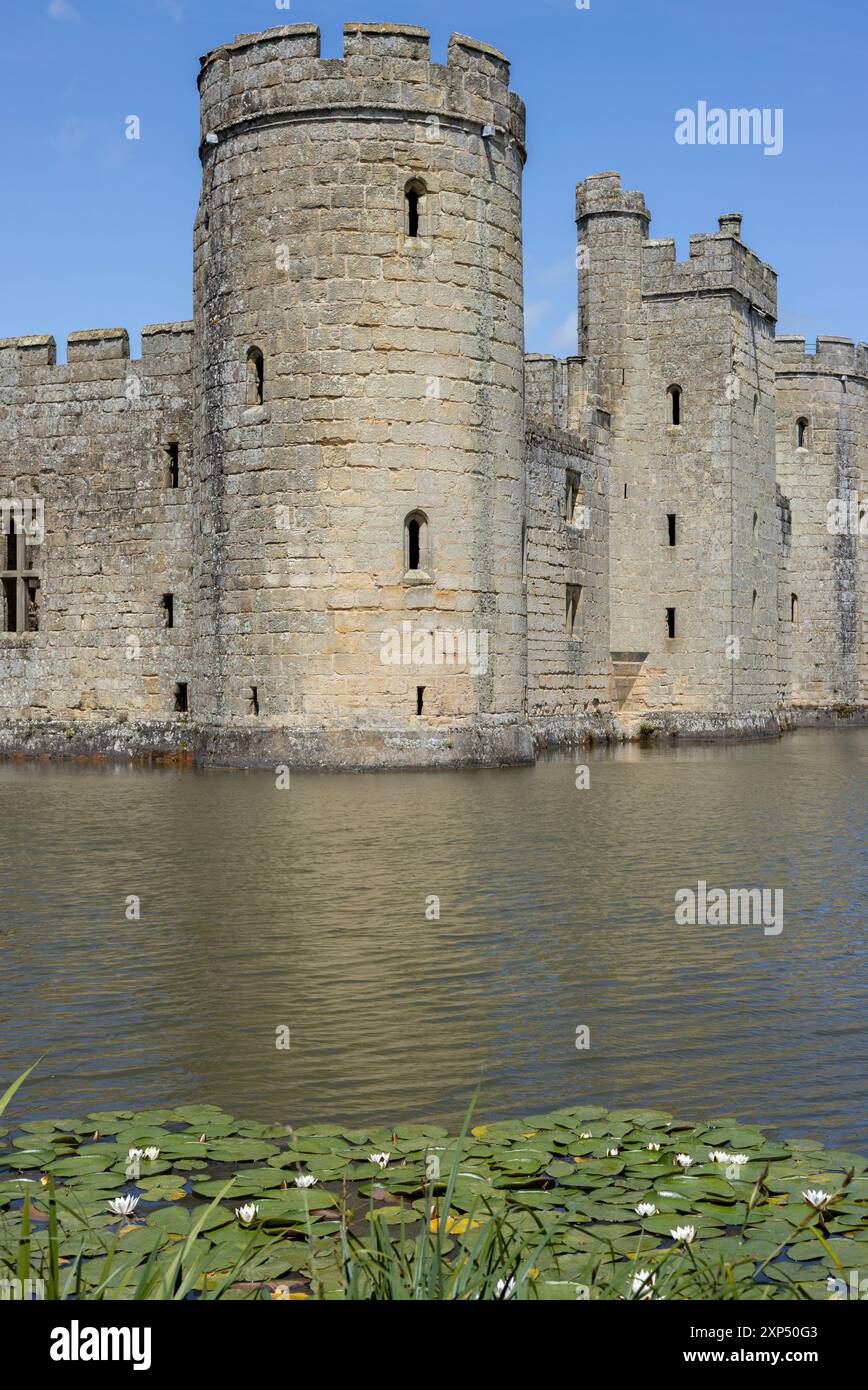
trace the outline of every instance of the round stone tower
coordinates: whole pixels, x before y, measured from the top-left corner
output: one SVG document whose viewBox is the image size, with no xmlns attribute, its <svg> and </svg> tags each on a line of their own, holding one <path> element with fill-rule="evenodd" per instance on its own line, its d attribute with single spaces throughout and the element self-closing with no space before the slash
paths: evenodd
<svg viewBox="0 0 868 1390">
<path fill-rule="evenodd" d="M 195 233 L 196 461 L 194 488 L 197 671 L 189 696 L 191 717 L 212 731 L 214 755 L 345 765 L 519 761 L 532 755 L 525 718 L 526 612 L 522 567 L 524 501 L 521 183 L 524 158 L 524 106 L 509 89 L 509 64 L 496 49 L 453 35 L 446 66 L 429 63 L 429 33 L 409 26 L 347 24 L 343 59 L 321 59 L 318 27 L 300 24 L 243 36 L 203 57 L 200 76 L 203 182 Z"/>
</svg>

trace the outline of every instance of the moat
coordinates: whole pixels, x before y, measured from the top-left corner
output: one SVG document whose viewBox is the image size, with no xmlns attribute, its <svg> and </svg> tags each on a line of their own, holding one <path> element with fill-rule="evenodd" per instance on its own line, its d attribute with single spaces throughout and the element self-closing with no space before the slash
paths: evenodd
<svg viewBox="0 0 868 1390">
<path fill-rule="evenodd" d="M 868 731 L 805 732 L 761 743 L 599 749 L 513 771 L 296 776 L 281 790 L 272 774 L 4 763 L 0 777 L 7 813 L 0 836 L 0 1076 L 8 1080 L 43 1053 L 46 1058 L 27 1084 L 27 1115 L 61 1117 L 98 1109 L 209 1102 L 259 1119 L 399 1123 L 417 1117 L 455 1125 L 481 1078 L 481 1107 L 489 1117 L 582 1103 L 659 1106 L 680 1114 L 732 1115 L 843 1147 L 867 1149 L 865 810 Z M 675 925 L 675 893 L 700 883 L 783 891 L 783 931 L 771 936 L 759 925 Z M 582 1028 L 590 1030 L 590 1048 L 576 1046 Z"/>
</svg>

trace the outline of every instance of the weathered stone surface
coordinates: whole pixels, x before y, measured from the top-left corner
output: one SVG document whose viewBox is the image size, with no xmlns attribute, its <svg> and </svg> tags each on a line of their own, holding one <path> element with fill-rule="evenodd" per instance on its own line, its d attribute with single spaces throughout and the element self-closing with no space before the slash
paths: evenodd
<svg viewBox="0 0 868 1390">
<path fill-rule="evenodd" d="M 775 339 L 776 275 L 742 241 L 740 215 L 724 214 L 716 232 L 692 237 L 689 260 L 677 262 L 672 240 L 652 240 L 645 199 L 607 172 L 579 183 L 580 343 L 569 359 L 523 354 L 521 199 L 525 117 L 503 54 L 471 38 L 453 36 L 446 65 L 430 64 L 427 32 L 409 25 L 347 24 L 342 59 L 320 59 L 318 28 L 301 24 L 238 37 L 201 60 L 202 192 L 194 230 L 194 322 L 146 326 L 141 360 L 130 360 L 127 330 L 109 327 L 72 333 L 65 365 L 47 336 L 0 340 L 0 498 L 45 504 L 41 544 L 4 540 L 4 612 L 20 630 L 0 632 L 0 752 L 317 766 L 493 765 L 531 760 L 535 748 L 656 731 L 693 737 L 770 735 L 799 722 L 861 720 L 866 704 L 865 548 L 856 533 L 830 534 L 826 506 L 833 496 L 865 496 L 867 347 L 826 338 L 808 355 L 803 340 Z M 680 388 L 680 421 L 673 424 L 671 387 Z M 417 562 L 408 521 L 421 524 Z M 400 659 L 382 659 L 394 638 Z"/>
</svg>

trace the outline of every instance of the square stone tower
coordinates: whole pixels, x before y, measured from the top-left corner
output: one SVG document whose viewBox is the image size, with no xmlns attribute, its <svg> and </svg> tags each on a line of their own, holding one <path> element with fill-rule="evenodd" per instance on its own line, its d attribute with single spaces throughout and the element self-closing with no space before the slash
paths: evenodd
<svg viewBox="0 0 868 1390">
<path fill-rule="evenodd" d="M 580 248 L 580 355 L 596 369 L 612 413 L 610 548 L 611 642 L 616 706 L 624 714 L 697 712 L 730 716 L 767 715 L 778 698 L 774 374 L 772 350 L 776 311 L 776 276 L 742 241 L 740 215 L 721 216 L 717 233 L 691 236 L 689 260 L 677 261 L 674 240 L 648 240 L 650 214 L 641 193 L 622 189 L 618 173 L 600 173 L 577 187 L 577 220 Z"/>
</svg>

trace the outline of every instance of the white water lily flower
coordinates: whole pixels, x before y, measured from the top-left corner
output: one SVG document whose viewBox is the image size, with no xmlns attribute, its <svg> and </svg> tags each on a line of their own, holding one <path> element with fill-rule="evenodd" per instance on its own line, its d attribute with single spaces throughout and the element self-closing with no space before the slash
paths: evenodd
<svg viewBox="0 0 868 1390">
<path fill-rule="evenodd" d="M 648 1298 L 652 1297 L 653 1286 L 656 1282 L 656 1275 L 645 1269 L 640 1269 L 633 1275 L 631 1289 L 633 1295 L 639 1295 L 644 1298 Z"/>
<path fill-rule="evenodd" d="M 607 1157 L 614 1157 L 618 1156 L 620 1151 L 618 1147 L 614 1147 L 607 1150 Z"/>
<path fill-rule="evenodd" d="M 636 1212 L 640 1217 L 657 1215 L 657 1208 L 653 1203 L 647 1202 L 642 1202 L 637 1205 L 635 1209 Z"/>
<path fill-rule="evenodd" d="M 590 1139 L 593 1137 L 592 1132 L 588 1131 L 581 1132 L 580 1138 L 584 1140 L 585 1139 Z"/>
<path fill-rule="evenodd" d="M 674 1227 L 670 1232 L 672 1239 L 677 1242 L 682 1241 L 688 1245 L 694 1240 L 696 1233 L 695 1227 L 691 1225 Z"/>
<path fill-rule="evenodd" d="M 251 1224 L 260 1211 L 257 1203 L 245 1203 L 239 1208 L 235 1208 L 235 1214 L 241 1223 L 245 1225 Z"/>
<path fill-rule="evenodd" d="M 303 1174 L 295 1177 L 295 1185 L 300 1188 L 309 1188 L 313 1186 L 317 1183 L 317 1178 L 311 1174 Z"/>
<path fill-rule="evenodd" d="M 693 1164 L 693 1160 L 691 1156 L 683 1153 L 675 1154 L 675 1162 L 686 1169 Z"/>
<path fill-rule="evenodd" d="M 141 1159 L 145 1155 L 145 1150 L 133 1147 L 128 1149 L 128 1161 L 136 1161 Z"/>
<path fill-rule="evenodd" d="M 713 1163 L 725 1163 L 730 1161 L 730 1157 L 725 1151 L 719 1150 L 709 1151 L 709 1161 Z"/>
<path fill-rule="evenodd" d="M 744 1165 L 750 1161 L 749 1156 L 745 1154 L 732 1154 L 728 1156 L 728 1161 L 733 1164 L 740 1166 Z"/>
<path fill-rule="evenodd" d="M 390 1157 L 390 1152 L 381 1152 L 379 1153 L 371 1153 L 368 1160 L 383 1169 L 388 1165 Z"/>
<path fill-rule="evenodd" d="M 802 1194 L 807 1203 L 817 1209 L 826 1205 L 831 1199 L 831 1194 L 825 1192 L 819 1189 L 810 1189 L 802 1193 Z"/>
<path fill-rule="evenodd" d="M 159 1158 L 160 1152 L 159 1147 L 153 1146 L 147 1146 L 144 1151 L 144 1158 L 150 1161 L 155 1161 Z"/>
<path fill-rule="evenodd" d="M 112 1199 L 108 1202 L 108 1208 L 114 1215 L 121 1216 L 128 1216 L 133 1214 L 140 1200 L 139 1196 L 135 1196 L 126 1194 L 120 1197 Z"/>
<path fill-rule="evenodd" d="M 653 1142 L 649 1142 L 647 1145 L 647 1149 L 650 1151 L 659 1151 L 661 1147 L 659 1143 Z"/>
</svg>

